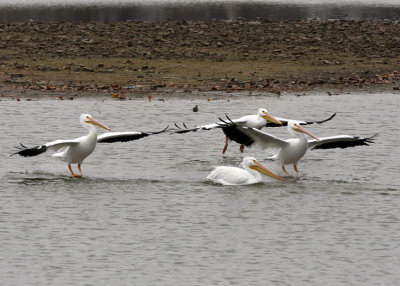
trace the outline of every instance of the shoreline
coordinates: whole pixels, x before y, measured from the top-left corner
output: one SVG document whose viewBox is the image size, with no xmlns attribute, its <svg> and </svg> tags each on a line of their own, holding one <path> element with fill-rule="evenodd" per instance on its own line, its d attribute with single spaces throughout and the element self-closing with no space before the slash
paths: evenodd
<svg viewBox="0 0 400 286">
<path fill-rule="evenodd" d="M 143 96 L 174 91 L 188 95 L 200 92 L 250 92 L 275 95 L 288 92 L 298 94 L 314 90 L 324 90 L 332 93 L 349 90 L 373 90 L 398 91 L 400 87 L 400 24 L 395 21 L 381 23 L 366 21 L 310 21 L 281 22 L 269 21 L 256 23 L 250 22 L 195 22 L 177 21 L 155 22 L 75 23 L 68 22 L 54 23 L 0 23 L 0 51 L 0 95 L 6 96 L 12 94 L 19 96 L 29 94 L 92 95 Z"/>
</svg>

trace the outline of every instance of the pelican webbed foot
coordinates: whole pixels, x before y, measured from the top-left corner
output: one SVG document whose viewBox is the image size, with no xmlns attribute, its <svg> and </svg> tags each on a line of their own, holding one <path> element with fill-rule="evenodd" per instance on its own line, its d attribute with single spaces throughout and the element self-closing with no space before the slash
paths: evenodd
<svg viewBox="0 0 400 286">
<path fill-rule="evenodd" d="M 72 176 L 76 178 L 81 178 L 82 176 L 82 172 L 80 166 L 80 164 L 78 164 L 78 168 L 80 172 L 80 174 L 76 174 L 74 173 L 70 164 L 68 164 L 68 167 L 70 171 Z"/>
</svg>

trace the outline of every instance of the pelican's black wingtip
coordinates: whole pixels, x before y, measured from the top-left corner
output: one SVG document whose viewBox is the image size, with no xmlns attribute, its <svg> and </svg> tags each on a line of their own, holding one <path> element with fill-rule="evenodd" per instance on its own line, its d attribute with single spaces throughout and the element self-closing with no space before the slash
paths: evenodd
<svg viewBox="0 0 400 286">
<path fill-rule="evenodd" d="M 337 113 L 333 113 L 331 116 L 323 120 L 317 121 L 306 121 L 306 124 L 321 124 L 326 122 L 329 121 L 335 117 Z"/>
<path fill-rule="evenodd" d="M 333 113 L 330 117 L 320 122 L 321 123 L 328 121 L 334 118 L 335 117 L 337 113 Z"/>
<path fill-rule="evenodd" d="M 368 143 L 375 143 L 375 141 L 376 137 L 380 134 L 378 133 L 375 134 L 369 137 L 365 138 L 364 139 L 364 143 L 369 146 Z"/>
<path fill-rule="evenodd" d="M 18 151 L 14 153 L 11 154 L 10 157 L 15 155 L 17 154 L 24 157 L 29 157 L 36 156 L 45 152 L 46 152 L 47 148 L 49 148 L 45 145 L 41 145 L 30 148 L 27 147 L 21 143 L 19 144 L 24 148 L 16 147 L 15 147 Z"/>
<path fill-rule="evenodd" d="M 151 132 L 146 133 L 149 135 L 153 135 L 162 133 L 168 130 L 169 126 L 168 124 L 165 128 L 159 131 Z M 179 128 L 177 125 L 176 126 Z M 144 134 L 146 134 L 145 132 Z"/>
</svg>

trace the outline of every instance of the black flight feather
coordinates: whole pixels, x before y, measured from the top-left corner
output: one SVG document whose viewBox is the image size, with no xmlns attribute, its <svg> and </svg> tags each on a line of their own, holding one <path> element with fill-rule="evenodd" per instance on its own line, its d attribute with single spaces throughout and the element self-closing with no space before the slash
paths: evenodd
<svg viewBox="0 0 400 286">
<path fill-rule="evenodd" d="M 336 116 L 336 113 L 333 113 L 329 118 L 319 121 L 307 121 L 304 123 L 300 123 L 300 125 L 318 124 L 320 124 L 326 122 L 330 120 Z M 281 125 L 271 122 L 267 122 L 266 127 L 276 127 L 287 126 L 288 122 L 289 121 L 283 121 Z"/>
<path fill-rule="evenodd" d="M 342 148 L 342 149 L 350 147 L 361 146 L 369 146 L 369 144 L 374 143 L 374 138 L 379 134 L 375 134 L 375 135 L 366 138 L 354 137 L 355 140 L 349 141 L 344 140 L 335 142 L 323 143 L 314 147 L 312 150 L 325 149 Z"/>
<path fill-rule="evenodd" d="M 28 148 L 21 143 L 19 144 L 23 147 L 16 147 L 19 151 L 16 152 L 10 155 L 11 156 L 18 154 L 19 155 L 25 157 L 30 157 L 39 155 L 47 151 L 47 146 L 45 145 L 36 146 L 31 148 Z"/>
</svg>

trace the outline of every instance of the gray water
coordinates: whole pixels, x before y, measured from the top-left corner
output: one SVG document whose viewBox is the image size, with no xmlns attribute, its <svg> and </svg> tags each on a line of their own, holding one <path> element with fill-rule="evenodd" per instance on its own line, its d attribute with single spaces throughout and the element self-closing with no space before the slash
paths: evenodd
<svg viewBox="0 0 400 286">
<path fill-rule="evenodd" d="M 306 20 L 310 18 L 318 18 L 322 20 L 340 19 L 345 20 L 370 20 L 374 21 L 391 20 L 397 21 L 400 17 L 400 0 L 354 0 L 350 1 L 342 0 L 333 2 L 326 0 L 294 0 L 226 1 L 222 0 L 218 1 L 196 1 L 190 0 L 184 1 L 156 0 L 152 1 L 142 0 L 128 0 L 122 1 L 100 0 L 85 1 L 79 0 L 28 0 L 0 0 L 0 22 L 25 22 L 29 21 L 52 22 L 68 21 L 77 22 L 87 22 L 91 21 L 102 22 L 125 21 L 166 21 L 170 20 L 179 21 L 205 21 L 222 20 L 235 21 L 239 20 L 254 21 L 270 20 L 279 21 L 289 21 Z"/>
<path fill-rule="evenodd" d="M 164 97 L 165 101 L 137 98 L 125 101 L 106 99 L 77 99 L 72 101 L 47 99 L 34 101 L 1 99 L 0 182 L 0 276 L 2 285 L 399 285 L 400 235 L 399 120 L 400 94 L 355 94 L 266 97 L 233 95 L 229 97 L 206 94 L 194 98 Z M 225 137 L 220 130 L 179 135 L 162 134 L 127 143 L 99 144 L 93 154 L 83 163 L 84 179 L 70 178 L 66 164 L 43 154 L 35 158 L 8 157 L 19 141 L 29 146 L 60 138 L 68 139 L 86 134 L 78 120 L 80 113 L 88 112 L 115 131 L 133 130 L 142 131 L 155 131 L 175 122 L 185 122 L 190 126 L 212 122 L 227 113 L 233 118 L 256 112 L 259 107 L 265 107 L 276 116 L 311 120 L 324 118 L 337 111 L 336 119 L 321 125 L 308 128 L 319 137 L 338 134 L 369 136 L 379 132 L 375 145 L 346 149 L 309 151 L 300 163 L 298 176 L 289 166 L 292 175 L 282 182 L 265 177 L 263 183 L 249 186 L 225 186 L 210 184 L 205 178 L 215 165 L 237 165 L 243 156 L 252 155 L 283 176 L 278 164 L 266 160 L 263 152 L 248 149 L 241 156 L 238 144 L 232 142 L 225 157 L 221 155 Z M 280 137 L 289 138 L 284 127 L 269 130 Z M 191 110 L 196 103 L 200 107 L 197 114 Z"/>
</svg>

